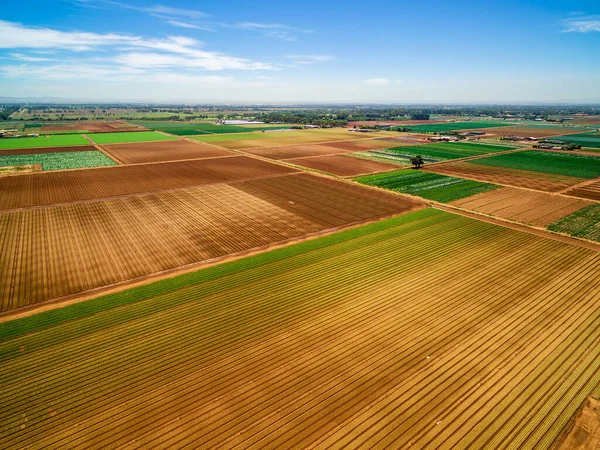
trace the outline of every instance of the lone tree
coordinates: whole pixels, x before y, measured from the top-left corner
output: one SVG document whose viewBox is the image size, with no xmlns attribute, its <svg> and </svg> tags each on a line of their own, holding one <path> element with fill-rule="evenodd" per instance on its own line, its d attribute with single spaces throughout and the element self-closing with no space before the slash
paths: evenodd
<svg viewBox="0 0 600 450">
<path fill-rule="evenodd" d="M 422 166 L 424 162 L 421 156 L 422 155 L 417 155 L 413 157 L 410 160 L 414 168 L 418 169 Z"/>
</svg>

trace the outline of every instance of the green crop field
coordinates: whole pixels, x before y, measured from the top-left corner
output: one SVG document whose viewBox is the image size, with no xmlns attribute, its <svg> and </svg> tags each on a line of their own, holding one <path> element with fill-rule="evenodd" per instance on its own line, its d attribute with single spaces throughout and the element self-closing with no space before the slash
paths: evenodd
<svg viewBox="0 0 600 450">
<path fill-rule="evenodd" d="M 519 147 L 511 146 L 506 146 L 489 144 L 453 142 L 447 143 L 440 143 L 391 148 L 382 150 L 374 150 L 369 152 L 379 155 L 386 154 L 404 156 L 409 158 L 416 155 L 421 155 L 424 159 L 432 161 L 438 161 L 455 159 L 482 155 L 490 153 L 505 151 L 514 149 Z"/>
<path fill-rule="evenodd" d="M 600 148 L 600 132 L 591 132 L 589 133 L 584 133 L 551 137 L 553 138 L 547 138 L 541 141 L 553 140 L 557 140 L 572 144 L 579 144 L 583 147 Z"/>
<path fill-rule="evenodd" d="M 457 131 L 471 129 L 491 128 L 492 127 L 507 126 L 506 122 L 473 121 L 472 121 L 466 122 L 455 122 L 431 124 L 415 125 L 408 126 L 413 132 L 432 132 Z"/>
<path fill-rule="evenodd" d="M 538 151 L 526 151 L 500 155 L 498 155 L 470 161 L 472 163 L 539 172 L 583 178 L 594 178 L 600 176 L 600 157 L 571 153 L 548 152 Z"/>
<path fill-rule="evenodd" d="M 42 170 L 46 171 L 85 168 L 116 165 L 116 163 L 109 158 L 103 153 L 99 151 L 84 151 L 80 152 L 68 152 L 2 156 L 0 153 L 0 167 L 36 164 L 41 164 Z"/>
<path fill-rule="evenodd" d="M 95 143 L 100 144 L 129 143 L 154 141 L 171 140 L 175 140 L 178 138 L 151 131 L 143 131 L 141 132 L 128 132 L 106 133 L 97 133 L 89 136 Z"/>
<path fill-rule="evenodd" d="M 205 134 L 240 133 L 255 131 L 278 129 L 288 129 L 290 126 L 282 125 L 273 125 L 263 124 L 238 126 L 232 125 L 217 125 L 213 122 L 178 122 L 170 121 L 166 122 L 154 121 L 132 121 L 130 122 L 144 127 L 150 129 L 166 132 L 171 134 L 183 136 Z"/>
<path fill-rule="evenodd" d="M 85 145 L 89 145 L 89 142 L 81 135 L 50 135 L 46 136 L 17 138 L 0 138 L 0 150 L 5 149 L 12 149 L 46 147 L 68 146 Z"/>
<path fill-rule="evenodd" d="M 560 219 L 548 226 L 549 230 L 566 233 L 570 235 L 591 240 L 600 241 L 600 205 L 591 205 L 565 217 Z"/>
<path fill-rule="evenodd" d="M 0 326 L 0 446 L 4 448 L 234 448 L 407 448 L 495 448 L 508 443 L 513 448 L 549 448 L 600 380 L 600 278 L 600 256 L 597 252 L 449 213 L 427 209 L 136 288 L 6 322 Z"/>
<path fill-rule="evenodd" d="M 496 185 L 435 174 L 412 169 L 398 171 L 366 176 L 356 178 L 355 180 L 361 183 L 422 197 L 428 199 L 443 202 L 448 202 L 492 190 L 501 187 Z"/>
</svg>

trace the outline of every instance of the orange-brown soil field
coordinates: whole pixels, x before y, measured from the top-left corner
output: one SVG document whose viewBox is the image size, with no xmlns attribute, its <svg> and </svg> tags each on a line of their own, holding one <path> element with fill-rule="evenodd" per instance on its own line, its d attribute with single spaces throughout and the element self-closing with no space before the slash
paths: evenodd
<svg viewBox="0 0 600 450">
<path fill-rule="evenodd" d="M 462 208 L 538 226 L 546 226 L 555 221 L 591 204 L 584 200 L 513 188 L 505 187 L 455 201 L 450 203 Z"/>
<path fill-rule="evenodd" d="M 309 168 L 341 176 L 354 176 L 394 170 L 399 168 L 395 165 L 365 159 L 355 158 L 350 156 L 338 155 L 332 155 L 330 156 L 322 156 L 303 158 L 298 158 L 286 160 L 287 162 Z"/>
<path fill-rule="evenodd" d="M 565 194 L 577 197 L 599 201 L 600 201 L 600 179 L 589 183 L 582 184 L 581 186 L 577 186 L 565 192 Z"/>
<path fill-rule="evenodd" d="M 346 141 L 338 142 L 334 142 L 319 144 L 317 145 L 321 146 L 343 150 L 348 151 L 355 152 L 381 149 L 393 147 L 394 143 L 388 140 L 376 139 L 372 139 L 370 140 Z"/>
<path fill-rule="evenodd" d="M 50 147 L 38 148 L 12 149 L 4 150 L 0 150 L 0 156 L 20 155 L 29 154 L 40 154 L 55 153 L 72 152 L 93 151 L 97 151 L 96 147 L 89 145 L 90 146 L 83 145 L 81 146 Z"/>
<path fill-rule="evenodd" d="M 477 131 L 484 132 L 489 136 L 507 136 L 534 137 L 541 138 L 578 133 L 585 131 L 586 130 L 564 127 L 538 127 L 516 126 L 509 126 L 505 127 L 500 127 L 466 130 L 464 131 Z"/>
<path fill-rule="evenodd" d="M 206 144 L 192 142 L 184 140 L 179 140 L 175 141 L 166 141 L 101 145 L 102 148 L 113 157 L 125 164 L 133 164 L 194 159 L 198 159 L 231 156 L 235 156 L 235 154 L 227 150 Z"/>
<path fill-rule="evenodd" d="M 574 123 L 579 124 L 600 125 L 600 116 L 588 116 L 586 117 L 574 117 L 572 123 Z"/>
<path fill-rule="evenodd" d="M 181 188 L 214 183 L 237 181 L 293 173 L 294 169 L 243 156 L 229 158 L 220 158 L 151 164 L 106 167 L 102 168 L 49 172 L 28 175 L 7 177 L 0 180 L 0 211 L 22 208 L 102 198 Z"/>
<path fill-rule="evenodd" d="M 51 124 L 42 126 L 40 132 L 53 131 L 85 130 L 91 133 L 102 132 L 142 131 L 147 128 L 121 121 L 105 122 L 99 121 L 75 121 L 71 123 Z"/>
<path fill-rule="evenodd" d="M 547 192 L 556 192 L 580 183 L 586 180 L 580 178 L 509 168 L 465 162 L 453 162 L 455 163 L 439 164 L 425 167 L 427 171 L 444 175 L 467 178 L 487 182 L 518 187 L 522 187 Z"/>
<path fill-rule="evenodd" d="M 268 158 L 275 160 L 281 160 L 295 158 L 337 154 L 351 152 L 330 146 L 324 146 L 312 144 L 307 144 L 303 145 L 296 145 L 277 147 L 253 148 L 245 149 L 244 151 L 251 154 Z"/>
<path fill-rule="evenodd" d="M 230 184 L 219 184 L 150 194 L 24 210 L 0 214 L 0 310 L 5 311 L 156 273 L 333 228 L 403 212 L 413 208 L 416 204 L 391 194 L 377 192 L 354 185 L 307 174 L 299 174 Z"/>
<path fill-rule="evenodd" d="M 22 332 L 0 341 L 0 444 L 3 449 L 41 448 L 142 449 L 341 449 L 548 449 L 600 380 L 600 256 L 598 252 L 452 214 L 425 210 L 395 219 L 368 232 L 282 256 L 265 264 L 239 264 L 236 270 L 203 272 L 183 285 L 142 296 L 130 291 L 135 300 L 27 333 Z"/>
</svg>

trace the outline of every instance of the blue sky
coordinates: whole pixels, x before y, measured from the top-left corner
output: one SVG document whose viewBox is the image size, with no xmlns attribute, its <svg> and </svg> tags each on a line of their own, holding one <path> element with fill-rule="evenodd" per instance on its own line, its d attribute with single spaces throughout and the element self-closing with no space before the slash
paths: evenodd
<svg viewBox="0 0 600 450">
<path fill-rule="evenodd" d="M 402 1 L 268 1 L 178 1 L 162 2 L 103 0 L 30 1 L 5 5 L 0 12 L 0 97 L 52 97 L 76 100 L 171 102 L 340 102 L 355 103 L 600 102 L 600 4 L 596 1 L 430 1 L 426 2 Z"/>
</svg>

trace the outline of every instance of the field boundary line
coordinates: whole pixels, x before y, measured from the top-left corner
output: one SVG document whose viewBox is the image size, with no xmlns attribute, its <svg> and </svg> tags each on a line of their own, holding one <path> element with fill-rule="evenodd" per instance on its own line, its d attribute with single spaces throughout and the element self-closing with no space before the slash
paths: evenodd
<svg viewBox="0 0 600 450">
<path fill-rule="evenodd" d="M 124 291 L 132 288 L 149 284 L 164 279 L 171 278 L 188 273 L 267 252 L 327 236 L 336 233 L 379 222 L 383 220 L 390 219 L 428 208 L 422 201 L 401 212 L 373 217 L 368 219 L 326 229 L 283 240 L 278 242 L 257 247 L 197 262 L 124 281 L 74 294 L 53 299 L 40 303 L 6 311 L 0 312 L 0 324 L 55 309 L 93 299 L 105 295 Z"/>
<path fill-rule="evenodd" d="M 110 159 L 119 165 L 125 165 L 125 163 L 120 160 L 107 152 L 98 144 L 95 143 L 90 137 L 85 134 L 84 133 L 84 138 L 88 140 L 97 150 L 102 152 L 104 154 Z M 75 169 L 70 169 L 73 170 L 77 170 Z"/>
<path fill-rule="evenodd" d="M 576 198 L 581 198 L 583 197 L 578 197 L 571 195 L 564 194 L 570 190 L 580 188 L 587 185 L 597 183 L 600 179 L 600 177 L 595 177 L 597 178 L 590 179 L 583 181 L 580 183 L 561 190 L 556 193 L 557 194 L 566 196 L 571 198 L 575 197 Z M 597 200 L 584 198 L 584 199 L 593 201 L 594 202 L 600 202 Z"/>
</svg>

